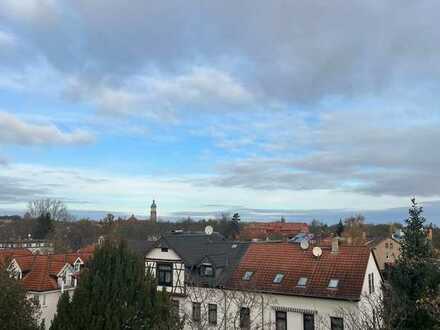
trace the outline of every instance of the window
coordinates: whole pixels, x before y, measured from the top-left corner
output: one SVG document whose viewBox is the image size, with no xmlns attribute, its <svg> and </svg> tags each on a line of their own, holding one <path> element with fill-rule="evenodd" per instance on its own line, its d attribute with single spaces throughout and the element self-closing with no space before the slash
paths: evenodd
<svg viewBox="0 0 440 330">
<path fill-rule="evenodd" d="M 276 311 L 276 330 L 287 330 L 287 313 L 282 311 Z"/>
<path fill-rule="evenodd" d="M 284 274 L 282 273 L 277 273 L 274 278 L 273 281 L 273 283 L 277 283 L 277 284 L 282 282 L 283 278 L 284 278 Z"/>
<path fill-rule="evenodd" d="M 388 243 L 385 243 L 385 247 L 387 250 L 389 246 Z"/>
<path fill-rule="evenodd" d="M 41 304 L 42 306 L 46 306 L 46 296 L 47 295 L 43 294 L 41 296 Z"/>
<path fill-rule="evenodd" d="M 161 247 L 161 252 L 168 252 L 168 248 L 164 247 L 162 249 Z"/>
<path fill-rule="evenodd" d="M 299 287 L 305 287 L 307 283 L 307 279 L 308 280 L 306 277 L 302 277 L 300 278 L 299 279 L 297 285 Z"/>
<path fill-rule="evenodd" d="M 330 288 L 334 289 L 338 287 L 339 280 L 337 279 L 330 279 L 328 286 L 328 288 Z"/>
<path fill-rule="evenodd" d="M 249 281 L 251 278 L 253 274 L 253 272 L 252 271 L 249 271 L 245 272 L 245 273 L 242 278 L 242 280 Z"/>
<path fill-rule="evenodd" d="M 306 313 L 304 314 L 303 315 L 303 329 L 306 330 L 313 330 L 315 329 L 314 322 L 314 314 Z"/>
<path fill-rule="evenodd" d="M 217 305 L 215 304 L 209 304 L 208 307 L 208 321 L 210 325 L 216 325 L 217 323 Z"/>
<path fill-rule="evenodd" d="M 240 328 L 245 330 L 249 330 L 250 328 L 250 309 L 246 307 L 242 307 L 240 310 Z"/>
<path fill-rule="evenodd" d="M 214 272 L 213 268 L 211 264 L 202 264 L 201 267 L 201 275 L 203 276 L 210 277 L 214 276 Z"/>
<path fill-rule="evenodd" d="M 393 247 L 393 243 L 391 241 L 389 244 L 390 249 L 394 248 Z"/>
<path fill-rule="evenodd" d="M 368 274 L 369 291 L 369 294 L 373 294 L 371 293 L 375 292 L 374 277 L 374 273 L 369 273 L 371 274 Z"/>
<path fill-rule="evenodd" d="M 201 318 L 201 304 L 197 302 L 193 302 L 192 305 L 192 320 L 195 322 L 200 322 Z"/>
<path fill-rule="evenodd" d="M 344 329 L 344 325 L 343 318 L 335 317 L 331 317 L 331 330 L 342 330 Z"/>
<path fill-rule="evenodd" d="M 158 285 L 163 286 L 172 286 L 172 264 L 157 264 L 157 271 Z"/>
</svg>

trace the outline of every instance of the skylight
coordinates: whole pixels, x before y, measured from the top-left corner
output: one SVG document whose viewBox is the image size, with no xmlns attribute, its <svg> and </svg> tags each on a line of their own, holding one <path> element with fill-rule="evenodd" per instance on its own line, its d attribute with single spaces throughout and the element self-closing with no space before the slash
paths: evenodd
<svg viewBox="0 0 440 330">
<path fill-rule="evenodd" d="M 300 277 L 298 281 L 297 286 L 301 287 L 305 287 L 307 283 L 308 279 L 307 277 Z"/>
<path fill-rule="evenodd" d="M 277 273 L 274 278 L 273 281 L 273 283 L 281 283 L 284 277 L 284 274 L 282 273 Z"/>
<path fill-rule="evenodd" d="M 242 280 L 249 281 L 251 278 L 254 272 L 252 271 L 249 271 L 245 272 L 245 273 L 242 278 Z"/>
<path fill-rule="evenodd" d="M 338 286 L 339 280 L 337 279 L 330 279 L 328 286 L 328 288 L 337 288 Z"/>
</svg>

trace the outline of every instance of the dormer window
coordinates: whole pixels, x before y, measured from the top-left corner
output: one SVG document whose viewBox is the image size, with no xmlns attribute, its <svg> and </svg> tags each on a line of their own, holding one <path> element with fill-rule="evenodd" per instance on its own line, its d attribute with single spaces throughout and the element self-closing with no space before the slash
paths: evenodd
<svg viewBox="0 0 440 330">
<path fill-rule="evenodd" d="M 338 279 L 330 279 L 328 286 L 328 288 L 332 289 L 336 289 L 338 287 L 339 281 Z"/>
<path fill-rule="evenodd" d="M 79 272 L 81 268 L 81 264 L 80 262 L 76 262 L 74 265 L 74 270 L 75 272 Z"/>
<path fill-rule="evenodd" d="M 206 277 L 210 277 L 214 276 L 214 270 L 212 265 L 207 263 L 201 265 L 201 275 Z"/>
<path fill-rule="evenodd" d="M 282 273 L 277 273 L 274 278 L 273 281 L 273 283 L 277 284 L 281 283 L 285 275 Z"/>
<path fill-rule="evenodd" d="M 305 287 L 307 283 L 308 279 L 307 277 L 300 277 L 297 283 L 297 286 L 300 287 Z"/>
<path fill-rule="evenodd" d="M 243 276 L 242 279 L 242 280 L 247 281 L 249 281 L 253 275 L 255 273 L 252 271 L 246 271 Z"/>
</svg>

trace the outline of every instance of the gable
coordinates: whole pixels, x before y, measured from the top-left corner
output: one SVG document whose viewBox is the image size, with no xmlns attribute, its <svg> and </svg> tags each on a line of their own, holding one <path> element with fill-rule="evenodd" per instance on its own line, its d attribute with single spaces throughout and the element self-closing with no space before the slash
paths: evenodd
<svg viewBox="0 0 440 330">
<path fill-rule="evenodd" d="M 56 275 L 57 277 L 61 277 L 65 275 L 65 273 L 69 272 L 72 273 L 72 266 L 68 263 L 66 263 L 62 268 Z"/>
<path fill-rule="evenodd" d="M 7 271 L 12 275 L 17 278 L 21 278 L 22 274 L 22 271 L 19 265 L 15 259 L 13 259 L 7 268 Z"/>
<path fill-rule="evenodd" d="M 150 250 L 145 257 L 146 259 L 159 260 L 180 261 L 183 259 L 172 249 L 171 248 L 155 247 Z"/>
</svg>

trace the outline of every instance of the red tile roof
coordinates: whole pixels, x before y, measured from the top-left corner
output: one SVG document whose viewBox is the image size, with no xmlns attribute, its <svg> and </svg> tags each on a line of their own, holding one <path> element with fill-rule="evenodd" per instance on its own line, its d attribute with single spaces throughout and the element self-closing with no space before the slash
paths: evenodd
<svg viewBox="0 0 440 330">
<path fill-rule="evenodd" d="M 364 278 L 370 254 L 368 247 L 362 246 L 340 246 L 337 254 L 331 253 L 331 249 L 327 247 L 322 248 L 323 252 L 320 258 L 313 257 L 312 249 L 302 250 L 298 244 L 276 242 L 274 243 L 252 243 L 228 282 L 227 287 L 233 289 L 256 290 L 265 292 L 299 296 L 317 297 L 350 300 L 360 300 Z M 338 289 L 328 289 L 329 279 L 339 279 Z M 286 274 L 280 284 L 272 283 L 276 273 Z M 303 288 L 296 286 L 300 277 L 308 277 L 307 285 Z M 250 281 L 241 280 L 246 271 L 254 271 Z"/>
<path fill-rule="evenodd" d="M 25 288 L 30 291 L 49 291 L 58 289 L 57 278 L 58 273 L 61 271 L 66 264 L 74 265 L 73 264 L 79 256 L 84 263 L 93 255 L 90 253 L 71 253 L 73 254 L 51 255 L 42 255 L 20 256 L 15 257 L 14 259 L 18 264 L 23 274 L 22 282 Z"/>
<path fill-rule="evenodd" d="M 58 289 L 58 285 L 56 279 L 50 276 L 49 272 L 50 264 L 50 255 L 37 255 L 33 257 L 32 267 L 30 271 L 25 275 L 21 281 L 25 288 L 30 291 L 47 291 L 54 290 Z M 21 262 L 23 261 L 15 259 L 19 264 L 21 269 L 20 261 Z"/>
<path fill-rule="evenodd" d="M 32 255 L 32 251 L 31 253 L 28 249 L 0 249 L 0 265 L 1 265 L 17 256 L 27 256 Z"/>
<path fill-rule="evenodd" d="M 78 250 L 77 253 L 92 253 L 90 254 L 94 253 L 94 252 L 96 248 L 96 244 L 92 244 L 88 245 Z"/>
<path fill-rule="evenodd" d="M 308 232 L 308 225 L 305 223 L 279 222 L 274 222 L 270 223 L 259 223 L 249 224 L 244 227 L 240 235 L 245 238 L 252 239 L 256 238 L 260 239 L 264 239 L 269 236 L 274 235 L 278 235 L 287 237 L 291 237 L 301 232 Z"/>
</svg>

